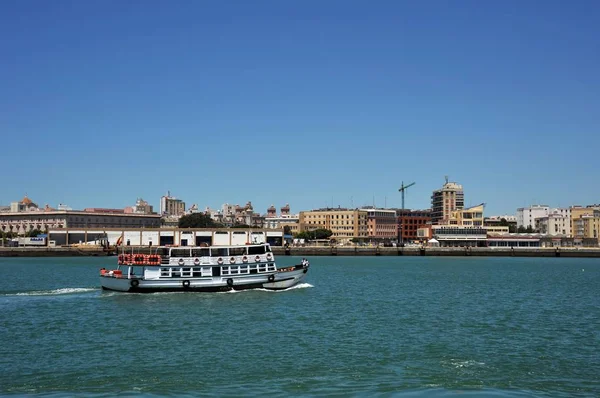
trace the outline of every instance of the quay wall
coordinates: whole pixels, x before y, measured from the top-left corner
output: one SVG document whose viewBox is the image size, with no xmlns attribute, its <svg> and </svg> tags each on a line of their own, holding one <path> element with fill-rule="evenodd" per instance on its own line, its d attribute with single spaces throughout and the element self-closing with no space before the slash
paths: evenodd
<svg viewBox="0 0 600 398">
<path fill-rule="evenodd" d="M 399 248 L 393 247 L 292 247 L 288 248 L 278 247 L 274 247 L 273 252 L 277 255 L 308 256 L 469 256 L 492 257 L 591 257 L 600 258 L 600 248 L 517 248 L 463 247 L 418 248 L 410 247 Z"/>
<path fill-rule="evenodd" d="M 62 247 L 0 247 L 0 257 L 64 257 L 87 256 L 105 256 L 113 254 L 115 253 L 108 252 L 101 247 L 97 248 L 84 248 Z"/>
<path fill-rule="evenodd" d="M 293 247 L 287 248 L 274 246 L 272 249 L 275 255 L 284 255 L 308 257 L 315 256 L 453 256 L 506 257 L 585 257 L 600 258 L 600 248 L 504 248 L 474 247 L 470 248 L 456 247 L 430 248 L 406 247 L 402 248 L 388 247 Z M 116 254 L 115 249 L 107 250 L 101 247 L 0 247 L 0 257 L 50 257 L 73 256 L 107 256 Z M 129 246 L 125 251 L 146 254 L 152 254 L 152 248 L 147 246 L 139 247 Z"/>
</svg>

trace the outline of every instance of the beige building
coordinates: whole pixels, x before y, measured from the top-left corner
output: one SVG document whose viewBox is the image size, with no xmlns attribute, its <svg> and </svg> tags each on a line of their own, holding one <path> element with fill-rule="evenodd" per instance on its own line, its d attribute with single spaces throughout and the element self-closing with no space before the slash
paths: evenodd
<svg viewBox="0 0 600 398">
<path fill-rule="evenodd" d="M 553 236 L 558 235 L 571 236 L 572 234 L 571 220 L 569 216 L 562 214 L 558 212 L 554 212 L 546 216 L 540 217 L 535 219 L 535 230 L 539 231 L 539 233 Z"/>
<path fill-rule="evenodd" d="M 175 198 L 170 196 L 170 192 L 168 192 L 166 196 L 161 197 L 160 205 L 160 209 L 161 215 L 172 216 L 181 216 L 185 214 L 185 203 L 180 199 Z"/>
<path fill-rule="evenodd" d="M 77 228 L 155 228 L 160 227 L 160 215 L 127 213 L 122 209 L 89 208 L 82 210 L 73 210 L 64 205 L 59 205 L 59 209 L 53 209 L 47 205 L 41 208 L 26 196 L 21 201 L 11 203 L 11 206 L 0 211 L 0 231 L 14 234 L 23 235 L 33 230 L 39 230 L 44 232 L 50 229 Z"/>
<path fill-rule="evenodd" d="M 586 226 L 586 222 L 589 226 L 590 221 L 584 221 L 592 218 L 592 220 L 599 211 L 600 213 L 600 206 L 596 205 L 593 205 L 584 207 L 580 206 L 572 206 L 570 209 L 571 226 L 572 236 L 575 238 L 582 238 L 593 237 L 591 236 L 585 236 L 587 231 Z"/>
<path fill-rule="evenodd" d="M 373 208 L 366 208 L 360 210 L 367 212 L 367 227 L 368 237 L 375 240 L 397 240 L 398 226 L 397 220 L 396 210 L 381 209 Z"/>
<path fill-rule="evenodd" d="M 117 213 L 103 213 L 84 211 L 67 211 L 53 210 L 43 211 L 38 211 L 11 213 L 13 212 L 0 213 L 0 231 L 16 233 L 22 235 L 27 233 L 32 230 L 37 229 L 41 231 L 46 231 L 47 229 L 76 228 L 157 228 L 161 226 L 160 215 L 133 214 Z"/>
<path fill-rule="evenodd" d="M 327 229 L 333 232 L 332 238 L 342 241 L 348 241 L 353 238 L 360 239 L 364 239 L 368 238 L 368 214 L 366 210 L 351 210 L 339 208 L 337 209 L 323 209 L 308 211 L 302 211 L 299 215 L 300 231 L 323 229 Z"/>
<path fill-rule="evenodd" d="M 449 217 L 439 224 L 443 225 L 448 225 L 470 227 L 482 227 L 484 222 L 484 204 L 480 204 L 469 208 L 452 211 Z"/>
<path fill-rule="evenodd" d="M 462 185 L 453 182 L 449 182 L 446 177 L 446 182 L 441 189 L 433 191 L 431 199 L 432 201 L 432 207 L 431 218 L 433 224 L 444 224 L 451 216 L 452 212 L 463 209 L 464 207 L 464 194 Z"/>
<path fill-rule="evenodd" d="M 600 210 L 592 210 L 594 211 L 584 213 L 577 218 L 573 220 L 573 237 L 582 239 L 589 238 L 598 240 L 600 236 Z"/>
</svg>

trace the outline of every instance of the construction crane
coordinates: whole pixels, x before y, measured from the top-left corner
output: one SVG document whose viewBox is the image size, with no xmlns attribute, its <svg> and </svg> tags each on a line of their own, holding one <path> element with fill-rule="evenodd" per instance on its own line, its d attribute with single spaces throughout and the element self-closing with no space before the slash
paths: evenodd
<svg viewBox="0 0 600 398">
<path fill-rule="evenodd" d="M 404 210 L 405 204 L 405 190 L 410 187 L 416 184 L 413 182 L 405 186 L 403 181 L 402 183 L 399 192 L 401 192 L 401 197 L 402 203 L 400 224 L 398 227 L 398 244 L 403 246 L 403 239 L 402 235 Z"/>
<path fill-rule="evenodd" d="M 403 182 L 399 190 L 400 193 L 401 191 L 402 206 L 402 210 L 404 210 L 405 198 L 405 190 L 410 187 L 416 184 L 413 182 L 405 186 Z"/>
</svg>

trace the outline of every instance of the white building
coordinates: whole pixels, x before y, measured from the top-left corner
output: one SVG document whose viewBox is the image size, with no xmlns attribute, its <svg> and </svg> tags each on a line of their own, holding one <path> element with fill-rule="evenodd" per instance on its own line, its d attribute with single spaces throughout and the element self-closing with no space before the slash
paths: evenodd
<svg viewBox="0 0 600 398">
<path fill-rule="evenodd" d="M 548 216 L 550 209 L 548 205 L 532 205 L 531 207 L 523 208 L 518 208 L 516 217 L 517 219 L 517 227 L 522 227 L 526 228 L 530 227 L 535 230 L 535 219 Z"/>
<path fill-rule="evenodd" d="M 550 235 L 559 235 L 572 236 L 571 217 L 570 208 L 562 209 L 556 208 L 551 210 L 547 217 L 538 217 L 535 221 L 535 229 L 539 230 L 540 233 Z"/>
<path fill-rule="evenodd" d="M 269 217 L 264 217 L 264 228 L 275 229 L 283 228 L 286 225 L 293 224 L 297 224 L 299 221 L 299 215 L 279 215 L 281 216 Z"/>
</svg>

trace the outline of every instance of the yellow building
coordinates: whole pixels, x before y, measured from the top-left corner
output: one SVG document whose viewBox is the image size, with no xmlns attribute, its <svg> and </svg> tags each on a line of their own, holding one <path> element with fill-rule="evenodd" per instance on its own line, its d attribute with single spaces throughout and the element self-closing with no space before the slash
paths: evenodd
<svg viewBox="0 0 600 398">
<path fill-rule="evenodd" d="M 585 225 L 590 225 L 589 219 L 596 217 L 596 215 L 600 216 L 600 206 L 590 206 L 584 207 L 578 206 L 574 206 L 570 208 L 571 222 L 571 226 L 572 234 L 574 238 L 584 238 L 595 237 L 593 236 L 586 235 L 587 228 Z M 591 225 L 593 225 L 593 221 L 591 221 Z M 587 219 L 588 221 L 583 220 Z"/>
<path fill-rule="evenodd" d="M 300 230 L 303 231 L 321 229 L 327 229 L 333 232 L 332 238 L 342 241 L 347 241 L 354 238 L 368 238 L 368 212 L 364 210 L 351 210 L 340 208 L 336 209 L 323 209 L 308 211 L 301 211 L 299 217 Z"/>
<path fill-rule="evenodd" d="M 480 204 L 469 208 L 458 210 L 453 211 L 451 215 L 445 224 L 450 225 L 462 226 L 467 227 L 483 227 L 484 218 L 483 214 L 484 210 L 484 204 Z"/>
<path fill-rule="evenodd" d="M 589 238 L 598 239 L 600 235 L 600 211 L 596 210 L 591 214 L 585 214 L 574 220 L 573 225 L 573 233 L 575 238 Z"/>
</svg>

